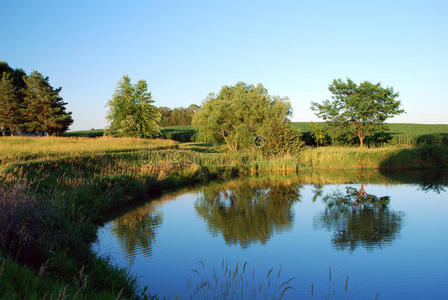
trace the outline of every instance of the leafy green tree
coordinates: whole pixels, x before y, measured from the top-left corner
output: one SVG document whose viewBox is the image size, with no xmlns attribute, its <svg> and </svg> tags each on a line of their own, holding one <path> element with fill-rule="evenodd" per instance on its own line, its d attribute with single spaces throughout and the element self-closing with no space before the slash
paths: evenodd
<svg viewBox="0 0 448 300">
<path fill-rule="evenodd" d="M 276 139 L 278 135 L 272 135 L 272 130 L 276 128 L 286 129 L 289 124 L 288 118 L 292 113 L 290 104 L 287 98 L 281 98 L 277 96 L 271 96 L 262 84 L 255 85 L 249 85 L 243 82 L 240 82 L 233 86 L 223 86 L 218 94 L 209 94 L 199 111 L 194 115 L 192 123 L 196 127 L 198 139 L 215 143 L 225 143 L 230 150 L 235 150 L 243 148 L 255 148 L 254 141 L 257 137 L 261 136 L 266 143 L 267 148 L 273 146 L 273 142 L 280 142 Z"/>
<path fill-rule="evenodd" d="M 159 124 L 161 115 L 158 109 L 153 105 L 154 101 L 151 94 L 148 90 L 148 86 L 145 80 L 139 80 L 135 85 L 131 84 L 131 79 L 125 74 L 118 84 L 112 99 L 107 104 L 109 110 L 106 118 L 110 121 L 110 125 L 107 130 L 108 134 L 117 134 L 123 136 L 146 138 L 156 137 L 160 135 Z"/>
<path fill-rule="evenodd" d="M 66 112 L 66 104 L 63 99 L 59 94 L 62 88 L 53 88 L 49 83 L 49 78 L 34 70 L 28 77 L 24 78 L 26 88 L 24 91 L 24 102 L 25 106 L 24 115 L 25 120 L 24 125 L 27 131 L 34 133 L 46 133 L 47 135 L 58 134 L 65 132 L 73 122 L 71 115 L 71 112 Z"/>
<path fill-rule="evenodd" d="M 160 124 L 162 126 L 171 126 L 171 114 L 172 110 L 170 108 L 166 107 L 158 107 L 158 109 L 160 113 L 161 117 Z"/>
<path fill-rule="evenodd" d="M 194 114 L 198 111 L 200 107 L 194 104 L 192 104 L 186 108 L 182 107 L 171 109 L 167 107 L 158 107 L 161 114 L 161 120 L 160 122 L 161 126 L 184 126 L 191 125 L 192 119 Z"/>
<path fill-rule="evenodd" d="M 268 155 L 273 155 L 281 153 L 297 153 L 301 149 L 305 142 L 301 138 L 302 134 L 301 131 L 291 126 L 289 120 L 280 120 L 273 118 L 275 119 L 267 120 L 262 124 L 257 134 L 257 137 L 261 137 L 261 143 L 256 144 L 263 154 Z"/>
<path fill-rule="evenodd" d="M 319 143 L 321 145 L 325 138 L 325 131 L 323 127 L 323 126 L 320 125 L 313 122 L 311 122 L 311 133 L 313 137 L 316 142 L 317 147 L 319 147 Z"/>
<path fill-rule="evenodd" d="M 8 73 L 4 72 L 1 78 L 0 85 L 0 128 L 4 128 L 9 130 L 9 134 L 12 136 L 14 132 L 18 131 L 23 121 L 23 102 L 18 93 L 18 91 Z"/>
<path fill-rule="evenodd" d="M 363 146 L 366 135 L 385 130 L 383 124 L 386 119 L 404 112 L 400 107 L 400 101 L 397 99 L 400 94 L 394 92 L 393 87 L 383 88 L 380 83 L 374 84 L 368 81 L 365 81 L 358 85 L 349 79 L 344 83 L 340 78 L 330 83 L 329 90 L 332 94 L 332 101 L 326 100 L 321 104 L 312 102 L 311 109 L 315 111 L 316 115 L 326 121 L 332 126 L 338 127 L 348 133 L 356 136 L 359 140 L 361 148 Z"/>
</svg>

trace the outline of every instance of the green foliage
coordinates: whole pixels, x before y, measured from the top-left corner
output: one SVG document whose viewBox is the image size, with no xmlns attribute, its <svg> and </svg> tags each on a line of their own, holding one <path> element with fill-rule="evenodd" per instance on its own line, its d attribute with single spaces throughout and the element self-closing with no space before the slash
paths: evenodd
<svg viewBox="0 0 448 300">
<path fill-rule="evenodd" d="M 291 114 L 291 108 L 287 98 L 281 98 L 277 96 L 271 96 L 261 83 L 256 86 L 240 82 L 233 86 L 223 86 L 218 94 L 209 94 L 201 108 L 194 116 L 192 123 L 196 127 L 198 140 L 206 142 L 210 142 L 219 144 L 224 142 L 230 150 L 245 149 L 258 147 L 254 142 L 257 138 L 261 138 L 267 142 L 266 147 L 278 147 L 274 151 L 278 149 L 279 142 L 271 133 L 274 128 L 279 127 L 285 130 L 289 124 L 288 118 Z"/>
<path fill-rule="evenodd" d="M 26 73 L 21 69 L 14 69 L 9 66 L 6 62 L 0 61 L 0 77 L 1 75 L 2 77 L 3 73 L 7 73 L 11 78 L 14 86 L 20 91 L 22 89 L 26 88 L 26 85 L 24 81 L 24 77 L 26 77 Z"/>
<path fill-rule="evenodd" d="M 319 124 L 317 124 L 313 122 L 311 122 L 311 126 L 312 130 L 311 133 L 317 145 L 317 146 L 322 145 L 323 142 L 326 136 L 324 127 Z"/>
<path fill-rule="evenodd" d="M 49 83 L 49 78 L 36 71 L 33 71 L 28 77 L 24 78 L 25 83 L 27 87 L 23 94 L 25 95 L 24 102 L 26 107 L 24 115 L 25 117 L 25 121 L 24 125 L 28 132 L 37 133 L 47 133 L 47 135 L 58 134 L 65 132 L 73 122 L 70 112 L 65 111 L 65 106 L 67 103 L 63 102 L 63 98 L 59 94 L 62 88 L 53 88 Z"/>
<path fill-rule="evenodd" d="M 103 129 L 93 129 L 91 130 L 73 131 L 66 132 L 64 135 L 64 136 L 73 137 L 91 137 L 91 138 L 95 137 L 99 137 L 104 136 L 105 130 Z"/>
<path fill-rule="evenodd" d="M 448 124 L 424 124 L 402 123 L 385 123 L 383 125 L 386 131 L 373 134 L 366 137 L 364 143 L 369 146 L 418 146 L 426 144 L 439 145 L 448 145 Z M 353 139 L 354 135 L 350 136 L 344 135 L 340 128 L 331 126 L 323 122 L 291 122 L 292 126 L 302 132 L 302 139 L 309 145 L 317 145 L 313 133 L 313 124 L 323 129 L 325 137 L 323 142 L 327 146 L 332 145 L 337 146 L 348 145 L 352 145 L 357 141 Z"/>
<path fill-rule="evenodd" d="M 27 115 L 33 107 L 28 108 L 24 100 L 27 90 L 29 93 L 29 89 L 25 81 L 27 78 L 26 73 L 21 69 L 13 69 L 5 62 L 0 62 L 0 127 L 5 133 L 9 133 L 11 135 L 22 132 L 30 132 L 26 126 L 31 119 Z M 42 107 L 42 110 L 47 110 L 47 107 Z"/>
<path fill-rule="evenodd" d="M 348 78 L 346 83 L 340 79 L 336 79 L 330 84 L 329 89 L 332 94 L 332 101 L 326 100 L 321 104 L 313 102 L 311 107 L 316 113 L 316 115 L 329 123 L 333 126 L 341 128 L 346 133 L 352 134 L 358 138 L 362 148 L 365 136 L 375 132 L 384 130 L 383 124 L 386 119 L 404 112 L 400 107 L 400 101 L 396 99 L 399 94 L 394 92 L 392 88 L 383 88 L 380 83 L 375 84 L 365 81 L 358 85 Z"/>
<path fill-rule="evenodd" d="M 14 85 L 12 80 L 10 74 L 4 72 L 1 77 L 0 86 L 0 128 L 5 128 L 9 129 L 10 135 L 19 130 L 19 128 L 22 124 L 23 120 L 23 102 L 18 93 L 18 89 Z"/>
<path fill-rule="evenodd" d="M 301 137 L 302 135 L 300 131 L 290 125 L 289 122 L 284 121 L 273 124 L 268 121 L 264 124 L 262 134 L 263 137 L 266 143 L 263 144 L 260 148 L 263 154 L 268 155 L 275 155 L 283 153 L 295 154 L 299 152 L 303 147 L 304 143 Z"/>
<path fill-rule="evenodd" d="M 148 84 L 144 80 L 140 80 L 132 86 L 130 77 L 126 75 L 119 81 L 112 99 L 108 103 L 109 110 L 106 118 L 110 121 L 110 125 L 106 132 L 122 136 L 147 138 L 160 136 L 159 124 L 160 120 L 160 113 L 156 107 L 152 104 L 154 101 L 148 89 Z"/>
<path fill-rule="evenodd" d="M 183 107 L 171 109 L 167 107 L 158 107 L 161 114 L 161 120 L 160 122 L 161 126 L 186 126 L 190 125 L 194 114 L 198 111 L 200 107 L 194 104 L 192 104 L 186 108 Z"/>
<path fill-rule="evenodd" d="M 165 138 L 174 140 L 180 142 L 192 142 L 194 141 L 195 131 L 191 126 L 171 126 L 169 127 L 165 127 L 161 129 L 161 132 Z"/>
<path fill-rule="evenodd" d="M 0 62 L 0 74 L 1 78 L 0 87 L 0 127 L 11 134 L 24 132 L 38 134 L 37 133 L 50 135 L 55 134 L 60 134 L 66 131 L 73 122 L 70 112 L 66 112 L 66 104 L 59 95 L 61 88 L 54 89 L 49 83 L 49 78 L 35 71 L 28 76 L 23 70 L 10 68 L 8 64 L 4 62 Z"/>
</svg>

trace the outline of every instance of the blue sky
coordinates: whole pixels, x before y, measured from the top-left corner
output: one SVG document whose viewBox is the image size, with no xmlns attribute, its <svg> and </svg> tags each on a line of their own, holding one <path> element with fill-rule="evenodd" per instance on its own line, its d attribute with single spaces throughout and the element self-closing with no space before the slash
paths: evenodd
<svg viewBox="0 0 448 300">
<path fill-rule="evenodd" d="M 447 105 L 448 69 L 448 1 L 212 1 L 35 1 L 1 0 L 0 59 L 28 71 L 37 70 L 50 77 L 51 85 L 63 87 L 62 94 L 75 121 L 71 129 L 105 128 L 105 105 L 112 95 L 117 82 L 126 73 L 134 80 L 146 79 L 157 105 L 173 107 L 200 104 L 209 92 L 218 92 L 221 86 L 243 81 L 250 83 L 263 83 L 271 94 L 289 97 L 294 109 L 293 121 L 318 120 L 310 109 L 310 102 L 329 98 L 328 85 L 334 78 L 350 78 L 358 82 L 368 80 L 392 87 L 399 92 L 403 108 L 408 112 L 389 121 L 394 122 L 433 123 L 448 123 Z"/>
</svg>

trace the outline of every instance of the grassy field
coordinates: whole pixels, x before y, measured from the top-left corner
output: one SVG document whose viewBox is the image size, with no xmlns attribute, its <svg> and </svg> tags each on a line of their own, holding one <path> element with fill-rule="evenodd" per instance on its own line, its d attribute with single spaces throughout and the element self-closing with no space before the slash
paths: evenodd
<svg viewBox="0 0 448 300">
<path fill-rule="evenodd" d="M 224 180 L 251 175 L 300 174 L 302 183 L 339 183 L 363 180 L 366 176 L 358 170 L 373 169 L 387 169 L 448 167 L 448 148 L 435 146 L 415 147 L 390 147 L 366 149 L 351 147 L 333 147 L 307 148 L 294 156 L 288 155 L 265 157 L 258 153 L 226 152 L 224 148 L 196 143 L 180 143 L 170 140 L 152 140 L 104 137 L 99 138 L 15 137 L 1 137 L 0 142 L 0 246 L 0 294 L 9 299 L 63 297 L 84 299 L 147 298 L 151 296 L 135 284 L 135 279 L 125 271 L 116 268 L 106 259 L 96 257 L 90 250 L 90 245 L 95 239 L 98 226 L 113 217 L 117 211 L 174 189 L 215 180 Z M 400 176 L 389 176 L 377 171 L 372 178 L 379 182 L 402 182 Z"/>
<path fill-rule="evenodd" d="M 84 137 L 76 138 L 45 138 L 15 137 L 12 139 L 4 139 L 0 138 L 0 165 L 9 162 L 26 161 L 38 159 L 48 159 L 56 157 L 65 157 L 63 156 L 78 157 L 87 154 L 96 154 L 118 152 L 125 152 L 143 150 L 150 150 L 164 148 L 174 148 L 179 146 L 175 141 L 159 139 L 157 140 L 147 140 L 143 139 L 102 137 L 93 139 Z"/>
</svg>

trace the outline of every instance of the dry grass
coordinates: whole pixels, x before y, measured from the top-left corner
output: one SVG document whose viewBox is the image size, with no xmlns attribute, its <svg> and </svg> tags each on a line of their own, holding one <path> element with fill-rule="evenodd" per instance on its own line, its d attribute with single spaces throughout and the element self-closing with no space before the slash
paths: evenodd
<svg viewBox="0 0 448 300">
<path fill-rule="evenodd" d="M 115 138 L 111 137 L 89 138 L 47 137 L 43 138 L 37 137 L 0 137 L 0 163 L 23 160 L 51 158 L 65 156 L 78 156 L 88 154 L 97 154 L 115 152 L 121 152 L 143 150 L 149 150 L 169 148 L 173 148 L 177 147 L 178 143 L 172 140 L 154 139 L 153 140 L 133 138 Z"/>
</svg>

